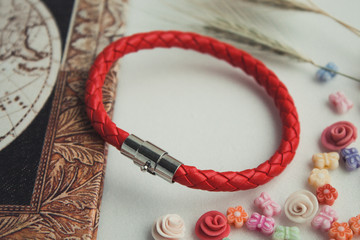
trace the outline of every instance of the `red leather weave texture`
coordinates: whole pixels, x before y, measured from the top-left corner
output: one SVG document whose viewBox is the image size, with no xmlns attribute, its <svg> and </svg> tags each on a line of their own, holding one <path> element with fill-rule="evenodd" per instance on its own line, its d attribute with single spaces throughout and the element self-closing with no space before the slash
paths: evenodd
<svg viewBox="0 0 360 240">
<path fill-rule="evenodd" d="M 86 85 L 85 103 L 88 116 L 93 126 L 105 141 L 120 149 L 122 144 L 129 134 L 115 125 L 105 111 L 102 101 L 102 87 L 107 73 L 114 62 L 125 55 L 143 49 L 150 49 L 159 47 L 166 48 L 176 47 L 185 49 L 189 49 L 204 53 L 225 61 L 235 67 L 241 68 L 244 72 L 253 77 L 258 84 L 262 86 L 273 100 L 279 111 L 282 123 L 282 139 L 276 152 L 266 161 L 255 168 L 236 172 L 218 172 L 211 170 L 200 170 L 192 166 L 181 165 L 175 174 L 174 181 L 192 188 L 213 191 L 233 191 L 250 189 L 266 183 L 281 173 L 294 157 L 299 141 L 300 127 L 297 112 L 293 100 L 284 84 L 264 64 L 247 53 L 230 45 L 211 38 L 192 33 L 173 31 L 153 31 L 155 32 L 142 33 L 122 38 L 112 43 L 101 52 L 96 59 L 90 71 L 89 78 Z"/>
</svg>

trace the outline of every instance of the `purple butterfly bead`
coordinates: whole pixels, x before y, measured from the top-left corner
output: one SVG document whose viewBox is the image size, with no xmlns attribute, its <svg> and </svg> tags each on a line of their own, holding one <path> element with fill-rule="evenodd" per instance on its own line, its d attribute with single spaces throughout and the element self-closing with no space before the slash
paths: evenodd
<svg viewBox="0 0 360 240">
<path fill-rule="evenodd" d="M 360 167 L 360 156 L 357 149 L 355 148 L 344 148 L 346 149 L 342 149 L 340 153 L 343 160 L 344 160 L 346 168 L 350 171 L 355 170 Z"/>
</svg>

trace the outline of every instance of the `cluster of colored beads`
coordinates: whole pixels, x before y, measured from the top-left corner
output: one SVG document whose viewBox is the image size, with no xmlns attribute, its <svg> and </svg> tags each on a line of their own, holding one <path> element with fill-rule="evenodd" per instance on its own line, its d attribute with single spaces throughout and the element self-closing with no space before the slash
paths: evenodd
<svg viewBox="0 0 360 240">
<path fill-rule="evenodd" d="M 311 226 L 315 228 L 328 233 L 330 240 L 348 240 L 352 239 L 354 235 L 360 235 L 360 215 L 353 217 L 347 222 L 339 223 L 336 211 L 331 207 L 338 197 L 338 193 L 336 189 L 330 185 L 330 175 L 328 170 L 338 169 L 340 156 L 344 161 L 346 168 L 350 170 L 354 170 L 360 167 L 360 156 L 357 148 L 345 148 L 357 139 L 357 130 L 355 126 L 348 122 L 342 121 L 334 124 L 326 128 L 322 134 L 321 139 L 324 146 L 331 150 L 340 150 L 340 155 L 336 152 L 322 153 L 318 153 L 311 156 L 315 167 L 311 172 L 307 182 L 316 188 L 316 196 L 312 193 L 306 190 L 301 190 L 294 193 L 289 196 L 285 203 L 284 211 L 288 219 L 297 223 L 303 223 L 312 218 Z M 272 235 L 272 240 L 300 240 L 300 231 L 298 227 L 278 226 L 275 227 L 275 221 L 273 217 L 281 213 L 281 206 L 272 200 L 269 194 L 264 192 L 254 200 L 254 205 L 262 211 L 263 215 L 259 213 L 255 212 L 249 217 L 242 206 L 231 207 L 227 209 L 227 216 L 217 211 L 210 211 L 202 215 L 198 220 L 195 227 L 195 233 L 200 240 L 230 240 L 228 236 L 231 230 L 230 225 L 234 225 L 235 228 L 240 228 L 245 224 L 249 230 L 256 230 L 266 235 Z M 183 238 L 185 229 L 183 221 L 178 215 L 171 214 L 159 218 L 154 225 L 152 231 L 152 235 L 155 240 L 173 240 Z M 316 216 L 320 204 L 324 205 Z"/>
<path fill-rule="evenodd" d="M 254 205 L 261 209 L 264 215 L 256 212 L 252 214 L 248 221 L 246 223 L 247 228 L 250 230 L 256 230 L 266 235 L 272 235 L 272 240 L 300 240 L 300 232 L 299 228 L 295 227 L 281 226 L 277 226 L 275 231 L 275 221 L 273 217 L 281 213 L 281 206 L 277 203 L 271 199 L 270 195 L 263 191 L 259 197 L 254 200 Z"/>
<path fill-rule="evenodd" d="M 279 205 L 271 199 L 270 195 L 265 192 L 264 191 L 261 195 L 254 200 L 254 205 L 261 209 L 264 214 L 264 215 L 261 214 L 256 212 L 252 214 L 248 221 L 247 221 L 246 225 L 248 229 L 253 231 L 256 230 L 266 235 L 270 235 L 274 232 L 275 226 L 275 221 L 273 218 L 273 216 L 280 214 L 281 210 L 281 206 Z"/>
<path fill-rule="evenodd" d="M 317 187 L 316 193 L 318 202 L 324 205 L 317 216 L 312 221 L 312 226 L 317 229 L 328 232 L 330 239 L 335 240 L 348 240 L 352 239 L 354 234 L 359 234 L 360 228 L 360 214 L 356 217 L 351 218 L 348 223 L 337 223 L 338 217 L 334 209 L 331 208 L 338 196 L 338 193 L 336 189 L 330 185 L 330 175 L 327 169 L 331 169 L 332 170 L 338 167 L 340 157 L 344 160 L 346 168 L 350 170 L 354 170 L 360 166 L 360 157 L 357 150 L 354 148 L 345 148 L 357 139 L 357 130 L 355 126 L 349 122 L 341 121 L 333 124 L 325 129 L 321 135 L 321 139 L 323 146 L 331 150 L 340 150 L 340 155 L 337 152 L 323 153 L 314 154 L 312 159 L 315 167 L 312 171 L 308 180 L 311 185 Z"/>
<path fill-rule="evenodd" d="M 230 207 L 227 210 L 227 215 L 226 217 L 221 213 L 217 211 L 210 211 L 202 215 L 198 220 L 195 227 L 195 233 L 200 240 L 229 240 L 227 237 L 231 231 L 230 225 L 234 225 L 235 228 L 240 228 L 245 225 L 250 230 L 256 230 L 266 235 L 271 235 L 274 240 L 300 240 L 300 231 L 297 227 L 277 226 L 276 231 L 275 230 L 275 221 L 273 217 L 281 213 L 281 206 L 270 198 L 271 197 L 264 191 L 261 195 L 254 200 L 254 205 L 262 211 L 264 215 L 255 212 L 249 217 L 248 215 L 242 206 Z"/>
</svg>

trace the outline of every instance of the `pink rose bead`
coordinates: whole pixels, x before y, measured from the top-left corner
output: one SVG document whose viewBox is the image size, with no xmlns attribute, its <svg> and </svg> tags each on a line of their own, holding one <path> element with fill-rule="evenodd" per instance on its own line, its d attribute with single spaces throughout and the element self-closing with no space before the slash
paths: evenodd
<svg viewBox="0 0 360 240">
<path fill-rule="evenodd" d="M 209 211 L 201 216 L 198 220 L 195 227 L 195 232 L 197 236 L 200 240 L 221 240 L 229 235 L 230 231 L 230 226 L 225 215 L 217 211 Z"/>
<path fill-rule="evenodd" d="M 342 149 L 346 147 L 356 140 L 357 136 L 357 129 L 352 123 L 345 121 L 341 121 L 335 123 L 328 127 L 324 130 L 321 136 L 321 141 L 324 147 L 331 150 L 338 150 Z"/>
</svg>

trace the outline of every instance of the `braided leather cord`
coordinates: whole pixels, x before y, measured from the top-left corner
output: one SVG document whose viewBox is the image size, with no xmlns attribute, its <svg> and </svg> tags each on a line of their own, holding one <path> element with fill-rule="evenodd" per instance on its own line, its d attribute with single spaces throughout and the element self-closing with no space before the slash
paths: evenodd
<svg viewBox="0 0 360 240">
<path fill-rule="evenodd" d="M 187 33 L 175 31 L 153 31 L 155 32 L 142 33 L 123 38 L 112 43 L 101 52 L 96 59 L 90 71 L 89 78 L 86 85 L 85 102 L 88 116 L 93 126 L 105 141 L 120 149 L 122 144 L 129 134 L 115 125 L 105 111 L 102 101 L 102 87 L 107 73 L 114 62 L 125 55 L 143 49 L 150 49 L 158 47 L 168 48 L 175 47 L 186 49 L 190 49 L 213 56 L 241 69 L 249 75 L 254 77 L 257 83 L 264 87 L 269 96 L 273 98 L 275 104 L 279 111 L 282 123 L 282 139 L 278 148 L 271 158 L 253 169 L 249 169 L 238 172 L 218 172 L 211 170 L 200 170 L 192 166 L 181 165 L 175 174 L 173 180 L 191 188 L 213 191 L 233 191 L 251 189 L 268 182 L 274 177 L 281 173 L 294 157 L 299 141 L 300 127 L 297 112 L 294 103 L 285 86 L 264 64 L 247 53 L 230 45 L 211 38 L 192 33 Z"/>
</svg>

